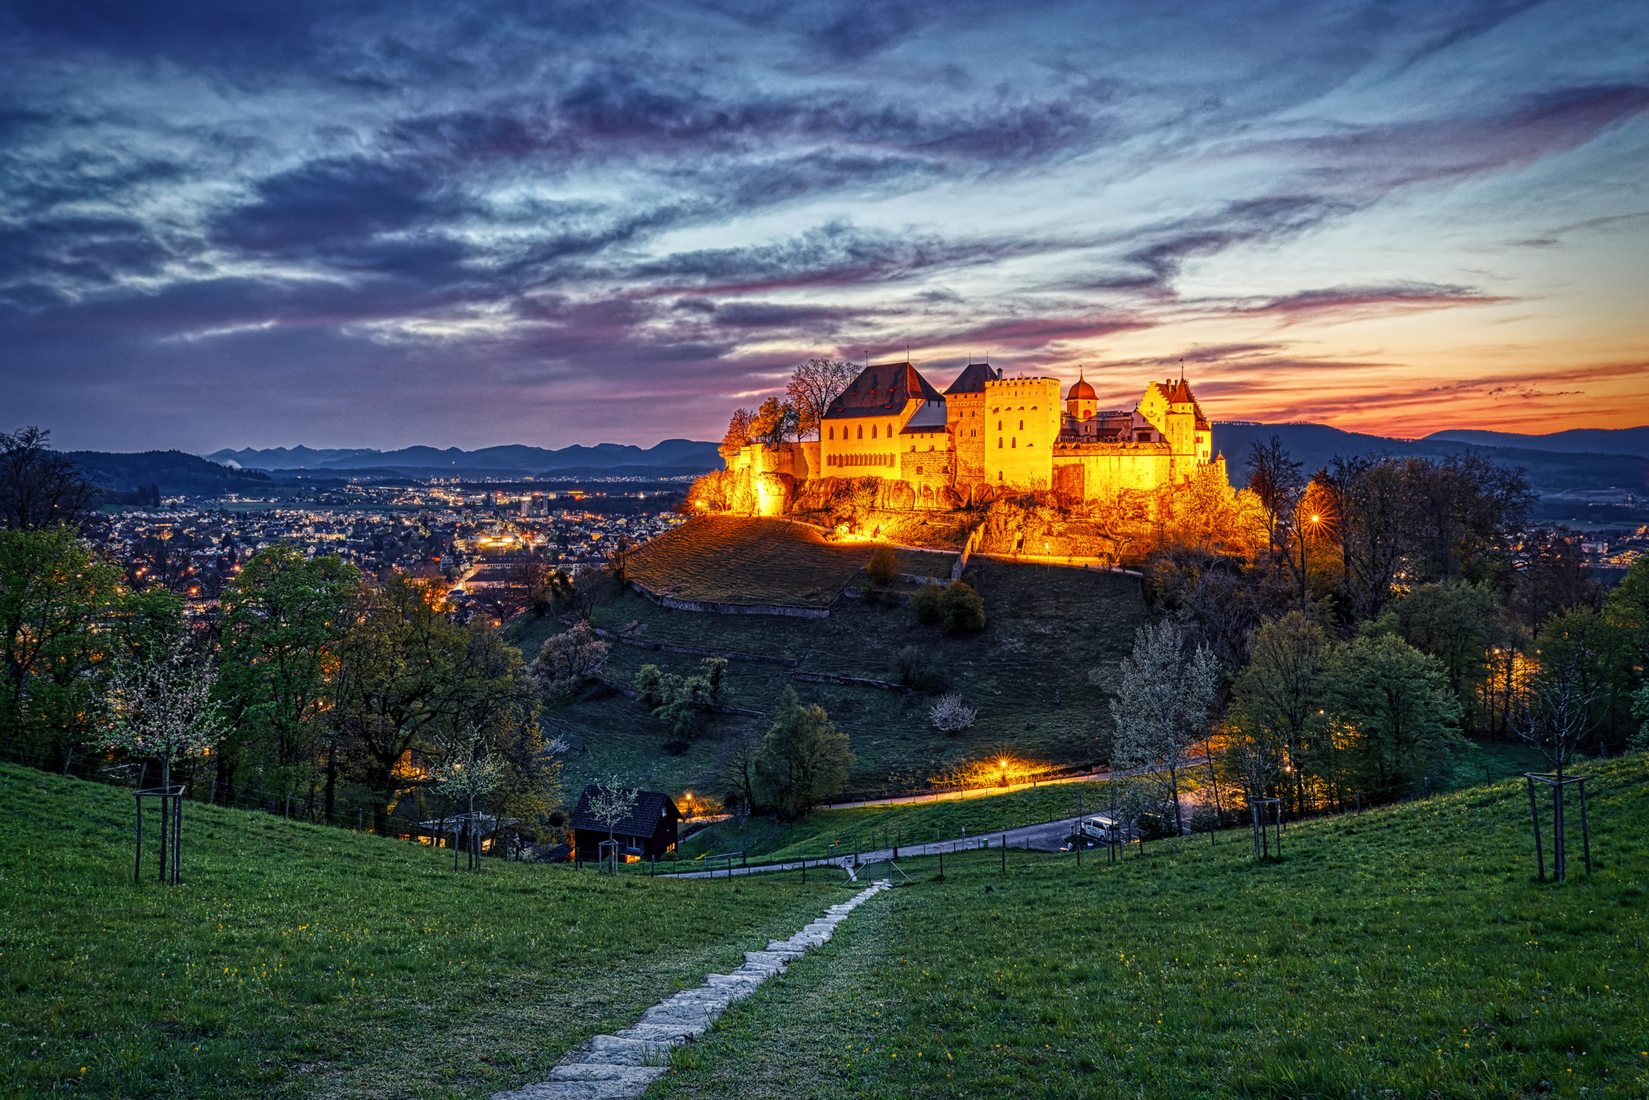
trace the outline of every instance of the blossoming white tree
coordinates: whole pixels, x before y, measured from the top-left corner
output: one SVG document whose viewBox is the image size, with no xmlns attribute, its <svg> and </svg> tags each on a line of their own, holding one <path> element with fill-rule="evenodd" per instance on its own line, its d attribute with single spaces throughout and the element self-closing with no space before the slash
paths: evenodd
<svg viewBox="0 0 1649 1100">
<path fill-rule="evenodd" d="M 939 698 L 930 709 L 930 720 L 935 729 L 945 732 L 958 732 L 972 726 L 976 718 L 977 708 L 966 705 L 958 693 L 947 693 Z"/>
<path fill-rule="evenodd" d="M 476 801 L 489 795 L 501 782 L 508 762 L 494 751 L 478 733 L 472 733 L 467 736 L 455 738 L 449 746 L 448 759 L 433 770 L 437 788 L 442 794 L 467 804 L 468 843 L 466 847 L 469 869 L 480 871 L 480 831 L 476 814 Z M 458 845 L 454 844 L 454 868 L 458 868 Z"/>
<path fill-rule="evenodd" d="M 186 637 L 181 634 L 155 652 L 123 660 L 115 666 L 105 702 L 108 726 L 97 742 L 101 749 L 118 751 L 158 762 L 161 774 L 158 792 L 162 804 L 161 879 L 176 884 L 181 856 L 180 826 L 183 788 L 172 785 L 172 765 L 179 760 L 208 753 L 225 735 L 225 723 L 214 693 L 217 677 L 209 661 L 193 652 Z M 141 846 L 141 816 L 136 837 Z"/>
</svg>

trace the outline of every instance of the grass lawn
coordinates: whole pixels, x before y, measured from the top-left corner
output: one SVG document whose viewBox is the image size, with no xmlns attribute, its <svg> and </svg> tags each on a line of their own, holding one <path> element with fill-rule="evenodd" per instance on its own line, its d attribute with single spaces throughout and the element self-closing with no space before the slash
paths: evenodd
<svg viewBox="0 0 1649 1100">
<path fill-rule="evenodd" d="M 918 881 L 862 907 L 832 941 L 730 1011 L 706 1040 L 676 1053 L 677 1069 L 648 1094 L 657 1097 L 1204 1097 L 1642 1097 L 1649 1092 L 1649 758 L 1641 755 L 1588 767 L 1596 873 L 1559 886 L 1536 883 L 1522 785 L 1508 781 L 1358 815 L 1297 825 L 1287 832 L 1281 862 L 1253 862 L 1241 831 L 1160 844 L 1120 863 L 1014 853 L 1003 876 L 996 851 L 947 858 L 944 882 L 930 860 L 906 864 Z"/>
<path fill-rule="evenodd" d="M 957 801 L 954 797 L 928 802 L 817 811 L 798 823 L 782 824 L 767 818 L 751 818 L 742 831 L 734 821 L 719 822 L 698 833 L 682 845 L 682 859 L 708 854 L 743 851 L 749 859 L 773 862 L 871 850 L 888 846 L 954 839 L 963 834 L 974 836 L 1076 815 L 1079 804 L 1092 813 L 1103 809 L 1104 783 L 1084 782 L 1053 785 Z"/>
<path fill-rule="evenodd" d="M 240 811 L 191 804 L 185 808 L 185 884 L 175 889 L 131 882 L 130 792 L 0 765 L 0 1033 L 0 1096 L 34 1097 L 51 1093 L 131 1097 L 478 1097 L 543 1079 L 557 1058 L 595 1034 L 630 1025 L 656 1000 L 739 963 L 741 952 L 795 931 L 845 891 L 819 882 L 613 880 L 560 867 L 488 862 L 480 876 L 453 873 L 448 855 L 417 846 Z"/>
</svg>

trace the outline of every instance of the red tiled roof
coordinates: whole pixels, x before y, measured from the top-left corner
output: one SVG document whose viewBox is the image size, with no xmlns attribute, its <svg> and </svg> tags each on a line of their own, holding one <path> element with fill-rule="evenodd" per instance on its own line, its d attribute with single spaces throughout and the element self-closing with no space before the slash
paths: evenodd
<svg viewBox="0 0 1649 1100">
<path fill-rule="evenodd" d="M 884 416 L 901 412 L 911 399 L 941 401 L 943 396 L 908 362 L 868 365 L 848 387 L 830 403 L 824 419 L 836 419 L 871 416 Z"/>
</svg>

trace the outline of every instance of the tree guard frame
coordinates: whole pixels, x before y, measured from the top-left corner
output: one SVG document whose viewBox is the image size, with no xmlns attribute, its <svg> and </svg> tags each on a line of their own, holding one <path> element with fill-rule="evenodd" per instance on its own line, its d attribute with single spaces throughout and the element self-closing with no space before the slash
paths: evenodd
<svg viewBox="0 0 1649 1100">
<path fill-rule="evenodd" d="M 151 799 L 158 802 L 160 818 L 160 848 L 158 856 L 158 882 L 176 886 L 180 881 L 181 843 L 181 813 L 186 787 L 180 784 L 167 787 L 140 788 L 134 791 L 135 823 L 134 886 L 140 882 L 143 845 L 143 821 L 144 799 Z"/>
<path fill-rule="evenodd" d="M 1552 792 L 1552 880 L 1557 883 L 1565 882 L 1567 869 L 1565 805 L 1567 788 L 1575 785 L 1579 798 L 1584 865 L 1587 875 L 1592 874 L 1589 834 L 1589 821 L 1585 788 L 1586 777 L 1551 773 L 1527 772 L 1525 776 L 1534 838 L 1538 881 L 1546 882 L 1544 842 L 1542 836 L 1536 784 L 1545 784 Z"/>
<path fill-rule="evenodd" d="M 1280 859 L 1282 854 L 1281 834 L 1283 825 L 1283 805 L 1280 797 L 1260 797 L 1248 799 L 1253 835 L 1254 857 L 1258 859 Z M 1271 850 L 1274 843 L 1275 853 Z"/>
</svg>

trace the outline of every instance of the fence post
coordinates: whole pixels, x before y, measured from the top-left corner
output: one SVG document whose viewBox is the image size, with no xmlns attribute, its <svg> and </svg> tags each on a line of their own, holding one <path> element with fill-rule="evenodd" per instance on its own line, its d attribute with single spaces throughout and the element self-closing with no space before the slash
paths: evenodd
<svg viewBox="0 0 1649 1100">
<path fill-rule="evenodd" d="M 1584 777 L 1579 782 L 1580 803 L 1582 820 L 1583 846 L 1583 852 L 1586 870 L 1589 876 L 1592 872 L 1592 865 L 1589 844 L 1589 828 Z"/>
</svg>

